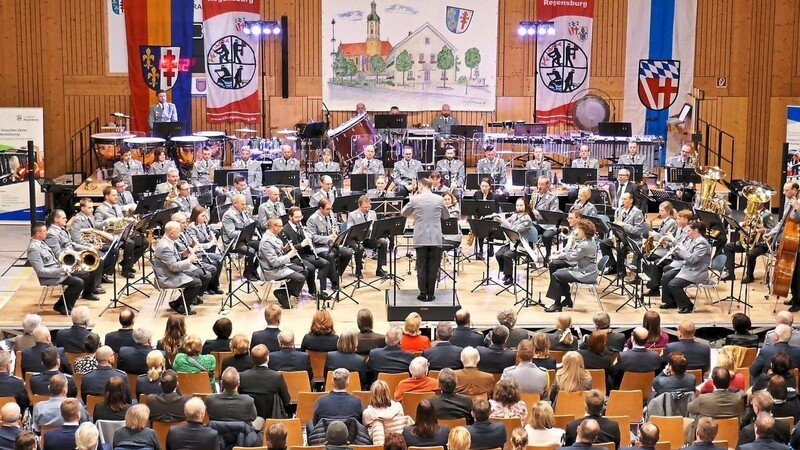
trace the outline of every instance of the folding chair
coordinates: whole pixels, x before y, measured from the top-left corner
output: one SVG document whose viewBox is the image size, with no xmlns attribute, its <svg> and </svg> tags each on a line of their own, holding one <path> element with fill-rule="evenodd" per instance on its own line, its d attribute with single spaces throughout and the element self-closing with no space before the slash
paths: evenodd
<svg viewBox="0 0 800 450">
<path fill-rule="evenodd" d="M 600 259 L 597 265 L 598 274 L 594 282 L 576 282 L 570 283 L 571 296 L 573 300 L 573 304 L 577 304 L 577 292 L 580 287 L 587 288 L 596 298 L 601 311 L 604 310 L 597 288 L 602 279 L 602 275 L 605 269 L 609 259 L 607 255 Z"/>
</svg>

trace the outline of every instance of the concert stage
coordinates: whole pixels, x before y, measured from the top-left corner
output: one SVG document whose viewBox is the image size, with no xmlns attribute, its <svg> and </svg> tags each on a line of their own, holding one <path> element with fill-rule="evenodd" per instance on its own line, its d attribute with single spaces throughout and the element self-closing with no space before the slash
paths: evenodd
<svg viewBox="0 0 800 450">
<path fill-rule="evenodd" d="M 404 321 L 408 314 L 415 312 L 420 314 L 424 322 L 435 322 L 452 320 L 455 314 L 461 307 L 458 298 L 458 292 L 451 289 L 437 289 L 435 292 L 435 300 L 428 302 L 424 302 L 417 299 L 418 290 L 414 289 L 394 290 L 388 288 L 385 292 L 386 300 L 386 313 L 388 322 Z"/>
</svg>

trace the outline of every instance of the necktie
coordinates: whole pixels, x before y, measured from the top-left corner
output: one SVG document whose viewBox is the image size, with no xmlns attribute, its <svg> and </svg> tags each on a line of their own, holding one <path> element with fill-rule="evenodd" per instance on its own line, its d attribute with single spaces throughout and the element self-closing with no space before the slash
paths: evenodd
<svg viewBox="0 0 800 450">
<path fill-rule="evenodd" d="M 684 159 L 682 162 L 682 168 L 685 168 L 686 166 L 686 162 Z"/>
<path fill-rule="evenodd" d="M 622 217 L 622 218 L 623 223 L 626 219 L 628 215 L 629 210 L 627 210 L 623 212 Z"/>
<path fill-rule="evenodd" d="M 371 161 L 367 160 L 366 167 L 367 170 L 371 169 L 370 168 L 370 162 Z"/>
<path fill-rule="evenodd" d="M 327 192 L 326 196 L 329 201 L 331 198 L 331 193 L 329 192 Z"/>
<path fill-rule="evenodd" d="M 130 164 L 129 162 L 125 163 L 127 164 L 127 168 L 129 172 L 130 170 Z"/>
<path fill-rule="evenodd" d="M 620 184 L 618 189 L 617 196 L 618 205 L 622 206 L 622 200 L 621 196 L 623 191 L 624 191 L 624 184 Z"/>
</svg>

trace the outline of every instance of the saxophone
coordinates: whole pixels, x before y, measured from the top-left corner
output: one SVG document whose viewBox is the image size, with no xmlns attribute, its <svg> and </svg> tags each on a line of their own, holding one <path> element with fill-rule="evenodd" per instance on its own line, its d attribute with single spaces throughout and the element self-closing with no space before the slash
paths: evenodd
<svg viewBox="0 0 800 450">
<path fill-rule="evenodd" d="M 649 228 L 651 231 L 648 236 L 643 243 L 642 248 L 642 253 L 647 254 L 651 253 L 655 248 L 657 248 L 654 242 L 653 228 L 653 224 L 656 219 L 655 218 L 648 221 L 649 225 Z"/>
<path fill-rule="evenodd" d="M 764 230 L 763 221 L 760 208 L 761 204 L 769 202 L 771 199 L 772 193 L 761 187 L 751 185 L 744 188 L 742 194 L 747 200 L 744 219 L 742 225 L 743 233 L 740 233 L 739 240 L 742 246 L 749 251 L 757 245 L 761 240 Z"/>
</svg>

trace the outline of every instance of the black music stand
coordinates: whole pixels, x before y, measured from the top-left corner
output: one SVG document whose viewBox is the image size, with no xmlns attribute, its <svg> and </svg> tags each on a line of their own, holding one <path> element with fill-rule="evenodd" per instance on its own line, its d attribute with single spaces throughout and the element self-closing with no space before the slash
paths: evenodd
<svg viewBox="0 0 800 450">
<path fill-rule="evenodd" d="M 132 280 L 126 277 L 126 282 L 120 290 L 116 292 L 114 297 L 117 298 L 122 295 L 127 296 L 132 296 L 131 290 L 135 291 L 144 296 L 149 298 L 149 296 L 135 286 L 134 284 L 145 279 L 144 275 L 140 279 Z M 121 247 L 130 237 L 133 231 L 133 222 L 124 227 L 122 232 L 117 238 L 119 242 L 119 247 Z M 114 286 L 116 286 L 116 269 L 114 272 Z M 148 284 L 149 280 L 147 280 Z"/>
<path fill-rule="evenodd" d="M 667 170 L 667 183 L 675 183 L 683 185 L 701 183 L 701 178 L 694 168 L 688 167 L 684 168 L 668 167 Z"/>
<path fill-rule="evenodd" d="M 624 266 L 625 262 L 617 254 L 616 263 L 617 261 L 615 278 L 611 280 L 608 286 L 603 290 L 604 294 L 601 298 L 603 298 L 613 293 L 617 293 L 620 295 L 624 295 L 628 293 L 624 282 L 623 271 L 619 270 Z M 626 234 L 622 226 L 615 223 L 609 223 L 609 229 L 619 245 L 629 245 Z M 610 287 L 612 291 L 607 291 Z"/>
<path fill-rule="evenodd" d="M 164 193 L 160 194 L 155 194 L 144 197 L 138 202 L 133 214 L 140 216 L 153 213 L 159 210 L 164 206 L 168 193 Z"/>
<path fill-rule="evenodd" d="M 342 296 L 351 300 L 356 304 L 359 304 L 352 295 L 350 295 L 343 291 L 344 288 L 341 284 L 341 277 L 338 270 L 339 262 L 338 256 L 333 257 L 334 265 L 333 269 L 337 276 L 337 284 L 339 287 L 331 296 L 333 303 L 330 309 L 333 309 L 336 304 L 342 300 Z M 354 226 L 338 234 L 331 245 L 331 250 L 334 248 L 339 248 L 350 245 L 351 241 L 347 238 L 351 234 L 351 230 L 357 226 Z M 365 224 L 369 224 L 369 222 L 365 222 Z"/>
<path fill-rule="evenodd" d="M 243 304 L 248 310 L 252 309 L 246 305 L 236 293 L 245 286 L 246 288 L 245 294 L 249 294 L 253 291 L 258 292 L 257 288 L 253 285 L 252 281 L 246 277 L 242 283 L 234 289 L 232 289 L 232 260 L 231 253 L 241 245 L 247 247 L 256 231 L 257 222 L 252 222 L 241 229 L 235 240 L 232 239 L 223 255 L 228 257 L 228 293 L 223 300 L 220 312 L 221 313 L 227 309 L 231 309 L 238 304 Z M 242 257 L 246 258 L 249 256 L 245 253 Z M 235 297 L 236 302 L 232 301 Z"/>
<path fill-rule="evenodd" d="M 461 203 L 461 213 L 462 215 L 478 219 L 492 215 L 497 211 L 497 203 L 494 201 L 489 201 L 469 199 L 463 199 Z M 458 262 L 469 261 L 478 254 L 477 249 L 477 240 L 476 238 L 473 248 L 473 254 L 463 256 Z"/>
<path fill-rule="evenodd" d="M 618 312 L 625 306 L 630 306 L 636 309 L 643 307 L 646 311 L 649 306 L 649 297 L 646 305 L 645 303 L 644 288 L 641 274 L 643 274 L 642 265 L 645 258 L 639 245 L 629 236 L 625 235 L 627 245 L 633 254 L 633 260 L 639 262 L 638 266 L 628 268 L 631 269 L 637 274 L 633 284 L 633 291 L 628 291 L 626 287 L 624 290 L 628 295 L 628 299 L 615 310 Z"/>
<path fill-rule="evenodd" d="M 232 181 L 236 175 L 243 176 L 246 180 L 248 176 L 248 169 L 215 169 L 214 174 L 213 181 L 216 186 L 229 186 L 233 184 Z"/>
<path fill-rule="evenodd" d="M 148 232 L 148 230 L 152 230 L 154 235 L 159 231 L 158 235 L 163 235 L 164 225 L 171 220 L 171 215 L 179 211 L 179 207 L 172 207 L 172 208 L 157 210 L 144 217 L 150 219 L 147 221 L 140 221 L 139 233 L 144 237 Z M 140 282 L 143 284 L 148 284 L 155 286 L 149 278 L 152 273 L 147 273 L 144 264 L 145 258 L 143 253 L 141 258 L 142 276 L 135 282 Z M 153 248 L 151 246 L 150 250 L 152 255 Z"/>
<path fill-rule="evenodd" d="M 500 223 L 493 220 L 467 219 L 473 234 L 478 239 L 487 239 L 494 234 L 500 232 Z M 474 292 L 481 286 L 488 286 L 493 284 L 502 287 L 504 286 L 489 276 L 490 257 L 487 257 L 484 259 L 485 263 L 485 275 L 471 291 Z"/>
<path fill-rule="evenodd" d="M 747 308 L 752 306 L 749 302 L 749 289 L 746 288 L 745 284 L 740 282 L 738 297 L 734 295 L 734 289 L 735 281 L 731 281 L 731 286 L 730 295 L 711 304 L 717 304 L 725 301 L 729 301 L 729 315 L 732 310 L 732 304 L 735 303 L 744 305 L 744 314 L 747 314 Z M 749 237 L 748 234 L 738 222 L 732 217 L 723 215 L 722 217 L 730 229 L 742 235 Z M 743 246 L 745 254 L 743 269 L 743 277 L 746 276 L 748 268 L 748 261 L 747 254 L 750 250 Z M 729 276 L 735 276 L 732 272 Z"/>
<path fill-rule="evenodd" d="M 173 137 L 179 136 L 183 136 L 183 130 L 184 126 L 183 122 L 175 121 L 177 122 L 153 122 L 153 135 L 156 137 L 162 138 L 168 141 Z"/>
<path fill-rule="evenodd" d="M 382 114 L 374 116 L 374 125 L 375 129 L 403 129 L 407 128 L 407 114 Z"/>
<path fill-rule="evenodd" d="M 394 247 L 390 244 L 395 241 L 395 236 L 403 235 L 406 223 L 406 218 L 398 215 L 393 217 L 388 217 L 376 220 L 373 224 L 372 233 L 372 239 L 380 239 L 384 238 L 389 240 L 390 245 L 388 250 L 394 254 Z M 396 275 L 396 259 L 392 257 L 388 258 L 389 270 L 387 274 L 377 280 L 381 282 L 389 280 L 393 283 L 396 289 L 398 281 L 403 281 L 405 279 Z M 392 264 L 393 260 L 395 263 L 393 268 Z"/>
<path fill-rule="evenodd" d="M 120 235 L 116 236 L 110 244 L 108 249 L 102 259 L 101 265 L 105 266 L 105 264 L 116 256 L 124 241 L 122 238 L 123 235 L 129 235 L 131 231 L 128 228 L 132 228 L 133 224 L 129 224 Z M 120 304 L 137 312 L 139 312 L 139 310 L 119 300 L 119 294 L 117 291 L 117 282 L 116 271 L 115 269 L 112 280 L 112 287 L 113 297 L 99 315 L 100 317 L 109 309 L 114 309 L 118 308 Z M 128 286 L 128 288 L 132 288 L 140 292 L 138 289 L 132 286 Z"/>
<path fill-rule="evenodd" d="M 374 223 L 371 221 L 361 223 L 352 225 L 348 228 L 347 245 L 356 244 L 356 251 L 363 251 L 363 242 L 369 238 L 370 228 Z M 353 286 L 353 296 L 356 290 L 361 287 L 369 287 L 378 291 L 381 290 L 372 284 L 378 281 L 366 282 L 357 277 L 354 281 L 342 287 L 343 290 Z"/>
<path fill-rule="evenodd" d="M 694 212 L 697 219 L 705 225 L 707 234 L 709 234 L 708 239 L 714 242 L 718 242 L 718 239 L 710 236 L 710 231 L 715 230 L 719 231 L 719 235 L 725 235 L 726 228 L 723 223 L 722 216 L 716 213 L 696 208 L 695 207 Z"/>
<path fill-rule="evenodd" d="M 519 251 L 521 244 L 521 239 L 520 235 L 517 231 L 501 226 L 500 229 L 505 236 L 509 241 L 509 247 L 514 253 L 514 260 L 519 255 L 525 254 Z M 514 264 L 513 267 L 512 284 L 503 287 L 496 295 L 498 295 L 504 292 L 513 290 L 513 293 L 515 297 L 515 307 L 517 304 L 518 293 L 521 289 L 525 294 L 525 297 L 528 298 L 530 294 L 527 289 L 528 288 L 520 285 L 517 280 L 518 276 L 517 269 L 519 264 Z"/>
<path fill-rule="evenodd" d="M 465 186 L 467 190 L 480 190 L 480 181 L 485 177 L 492 178 L 487 174 L 468 173 L 466 175 Z"/>
<path fill-rule="evenodd" d="M 352 192 L 366 192 L 370 189 L 375 188 L 375 180 L 376 176 L 373 174 L 350 174 L 350 187 Z"/>
<path fill-rule="evenodd" d="M 441 220 L 442 236 L 450 235 L 461 235 L 461 231 L 459 225 L 458 218 L 447 218 Z M 439 282 L 446 277 L 447 278 L 452 279 L 455 285 L 458 265 L 457 262 L 457 251 L 461 245 L 454 244 L 452 249 L 454 261 L 453 268 L 453 273 L 452 275 L 443 269 L 439 268 L 443 275 L 439 278 Z M 445 251 L 448 250 L 447 244 L 444 245 Z"/>
<path fill-rule="evenodd" d="M 588 168 L 564 167 L 562 170 L 562 182 L 565 184 L 577 185 L 592 184 L 597 184 L 598 178 L 598 169 Z"/>
<path fill-rule="evenodd" d="M 263 170 L 262 175 L 263 185 L 269 186 L 270 185 L 279 185 L 295 187 L 300 187 L 300 171 L 281 171 Z"/>
<path fill-rule="evenodd" d="M 232 258 L 230 254 L 235 247 L 235 245 L 238 241 L 238 239 L 232 239 L 225 248 L 223 252 L 221 261 L 225 261 L 227 257 L 228 262 L 226 269 L 228 280 L 228 292 L 227 296 L 229 300 L 235 295 L 232 286 L 233 279 L 232 278 Z M 226 309 L 227 302 L 225 297 L 223 299 L 219 313 L 224 315 L 228 313 L 228 309 Z M 241 302 L 237 295 L 236 297 L 238 302 Z M 233 302 L 231 299 L 230 302 L 233 306 Z"/>
<path fill-rule="evenodd" d="M 543 219 L 538 223 L 539 226 L 544 225 L 549 225 L 553 226 L 556 230 L 556 236 L 552 237 L 555 239 L 558 249 L 558 243 L 559 239 L 557 238 L 558 234 L 559 226 L 564 223 L 568 223 L 567 220 L 568 214 L 560 211 L 537 210 Z M 534 220 L 534 227 L 537 223 L 536 218 L 532 217 Z M 549 261 L 546 261 L 546 264 L 549 265 Z M 536 230 L 542 233 L 544 232 L 540 230 Z"/>
<path fill-rule="evenodd" d="M 135 199 L 139 200 L 147 195 L 155 194 L 157 185 L 166 181 L 166 174 L 145 174 L 141 175 L 132 175 L 131 177 L 132 181 L 131 192 Z"/>
<path fill-rule="evenodd" d="M 581 217 L 591 221 L 595 225 L 596 231 L 597 236 L 605 237 L 609 232 L 609 228 L 604 220 L 594 216 L 585 216 Z"/>
<path fill-rule="evenodd" d="M 333 213 L 338 214 L 345 214 L 355 210 L 358 206 L 358 200 L 362 195 L 350 195 L 336 198 L 333 204 Z"/>
</svg>

